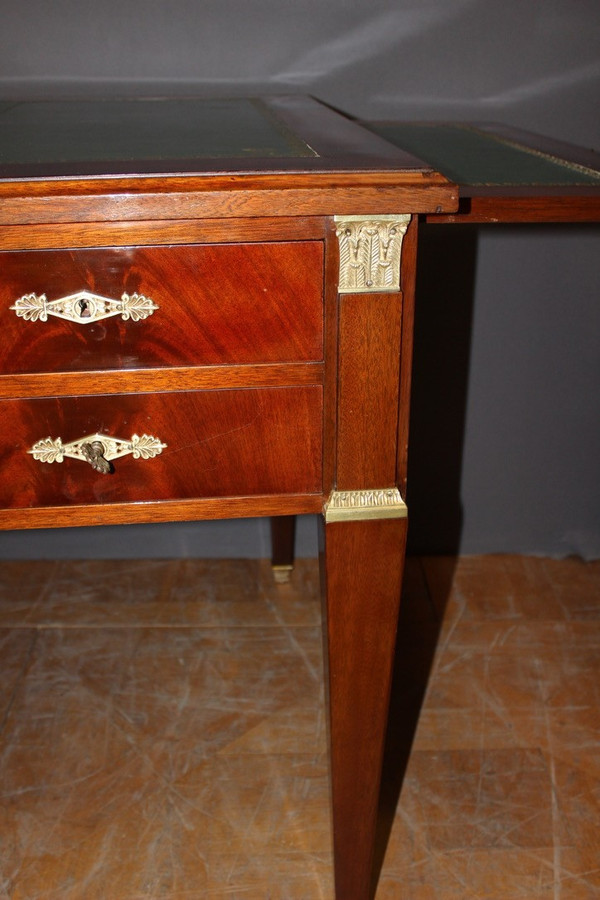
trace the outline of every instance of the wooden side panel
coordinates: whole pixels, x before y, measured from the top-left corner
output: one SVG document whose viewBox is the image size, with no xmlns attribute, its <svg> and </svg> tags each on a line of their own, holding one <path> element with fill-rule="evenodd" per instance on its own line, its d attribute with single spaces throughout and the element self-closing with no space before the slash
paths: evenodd
<svg viewBox="0 0 600 900">
<path fill-rule="evenodd" d="M 315 387 L 79 397 L 0 402 L 0 464 L 4 475 L 0 486 L 0 506 L 9 508 L 119 503 L 251 495 L 320 493 L 322 478 L 322 388 Z M 62 463 L 37 461 L 27 450 L 48 436 L 68 443 L 98 433 L 130 441 L 133 434 L 150 434 L 168 446 L 153 459 L 134 459 L 132 454 L 114 461 L 114 474 L 98 474 L 87 462 L 66 458 Z"/>
<path fill-rule="evenodd" d="M 340 297 L 339 352 L 339 382 L 337 484 L 339 490 L 363 488 L 380 488 L 394 485 L 396 474 L 396 443 L 400 370 L 400 354 L 402 297 L 400 293 L 378 294 L 350 294 Z"/>
<path fill-rule="evenodd" d="M 7 252 L 0 254 L 0 369 L 6 373 L 24 373 L 196 365 L 221 365 L 230 363 L 315 361 L 323 358 L 323 246 L 321 241 L 285 242 L 149 247 L 130 247 L 78 250 Z M 123 293 L 139 293 L 152 299 L 160 308 L 143 321 L 123 321 L 120 315 L 94 322 L 76 323 L 51 316 L 45 321 L 26 321 L 9 308 L 21 297 L 31 293 L 45 296 L 49 302 L 84 290 L 119 301 Z"/>
</svg>

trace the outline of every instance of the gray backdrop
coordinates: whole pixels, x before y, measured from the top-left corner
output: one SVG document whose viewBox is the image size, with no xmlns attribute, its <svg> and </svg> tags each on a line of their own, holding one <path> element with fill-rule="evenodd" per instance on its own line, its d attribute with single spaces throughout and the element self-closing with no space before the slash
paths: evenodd
<svg viewBox="0 0 600 900">
<path fill-rule="evenodd" d="M 505 122 L 589 147 L 600 149 L 600 4 L 595 0 L 337 0 L 94 0 L 1 0 L 0 5 L 0 99 L 45 96 L 169 95 L 214 92 L 234 94 L 261 91 L 310 93 L 358 118 L 471 119 Z M 410 477 L 411 549 L 430 552 L 516 552 L 600 557 L 600 311 L 597 261 L 600 249 L 599 226 L 473 227 L 427 226 L 421 235 Z M 268 555 L 267 522 L 244 521 L 4 534 L 0 543 L 1 556 Z M 299 555 L 315 553 L 315 521 L 310 517 L 300 520 Z"/>
</svg>

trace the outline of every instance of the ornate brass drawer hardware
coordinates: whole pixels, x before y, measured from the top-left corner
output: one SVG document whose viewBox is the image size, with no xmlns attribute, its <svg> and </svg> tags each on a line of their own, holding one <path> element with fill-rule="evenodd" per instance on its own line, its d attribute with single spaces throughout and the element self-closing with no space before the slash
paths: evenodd
<svg viewBox="0 0 600 900">
<path fill-rule="evenodd" d="M 17 316 L 29 321 L 47 321 L 49 315 L 83 324 L 87 324 L 118 315 L 124 320 L 140 321 L 147 318 L 160 308 L 150 298 L 138 293 L 123 293 L 119 301 L 84 290 L 49 302 L 45 294 L 38 295 L 34 293 L 26 294 L 19 298 L 10 308 L 16 312 Z"/>
<path fill-rule="evenodd" d="M 333 491 L 324 509 L 326 523 L 344 521 L 391 518 L 407 518 L 407 507 L 397 488 L 344 491 Z"/>
<path fill-rule="evenodd" d="M 407 214 L 385 215 L 372 218 L 366 218 L 362 216 L 334 216 L 339 244 L 340 267 L 338 293 L 358 293 L 400 291 L 400 267 L 402 244 L 411 216 Z"/>
<path fill-rule="evenodd" d="M 50 437 L 37 441 L 27 452 L 37 460 L 46 463 L 63 462 L 65 457 L 85 461 L 100 473 L 109 474 L 113 471 L 112 460 L 132 454 L 135 459 L 148 459 L 159 455 L 168 446 L 153 436 L 144 434 L 140 437 L 135 433 L 129 441 L 96 433 L 66 444 L 59 438 L 54 439 Z"/>
</svg>

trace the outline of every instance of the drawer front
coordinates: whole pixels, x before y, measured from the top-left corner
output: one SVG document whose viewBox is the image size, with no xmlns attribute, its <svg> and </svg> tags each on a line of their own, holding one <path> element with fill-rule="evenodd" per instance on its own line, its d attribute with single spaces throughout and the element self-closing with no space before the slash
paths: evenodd
<svg viewBox="0 0 600 900">
<path fill-rule="evenodd" d="M 321 491 L 322 431 L 322 391 L 318 386 L 284 388 L 162 393 L 0 401 L 1 446 L 0 457 L 4 477 L 0 484 L 0 507 L 17 509 L 48 506 L 282 494 L 317 493 Z M 104 455 L 111 437 L 122 455 L 108 461 L 111 472 L 105 474 L 83 459 L 68 456 L 84 437 L 88 446 L 106 440 L 101 450 Z"/>
<path fill-rule="evenodd" d="M 323 244 L 319 241 L 192 245 L 81 250 L 0 252 L 0 326 L 3 335 L 0 351 L 0 372 L 25 373 L 176 366 L 313 361 L 323 359 Z"/>
</svg>

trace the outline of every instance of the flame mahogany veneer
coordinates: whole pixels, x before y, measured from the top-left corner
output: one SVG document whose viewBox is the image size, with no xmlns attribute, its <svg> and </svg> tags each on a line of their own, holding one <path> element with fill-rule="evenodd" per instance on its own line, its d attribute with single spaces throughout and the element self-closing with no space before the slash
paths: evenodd
<svg viewBox="0 0 600 900">
<path fill-rule="evenodd" d="M 0 327 L 3 338 L 0 347 L 0 366 L 3 372 L 83 371 L 93 369 L 131 369 L 149 367 L 322 360 L 323 354 L 323 243 L 318 241 L 187 245 L 9 252 L 0 254 Z M 10 308 L 17 298 L 29 293 L 44 294 L 50 302 L 83 289 L 118 301 L 124 292 L 141 294 L 152 299 L 160 308 L 142 322 L 124 321 L 119 315 L 86 325 L 49 316 L 47 323 L 22 321 Z"/>
</svg>

